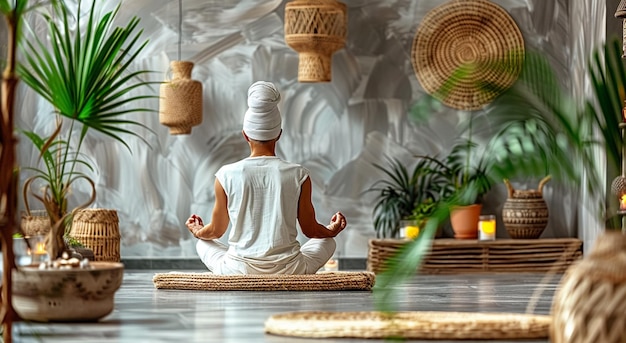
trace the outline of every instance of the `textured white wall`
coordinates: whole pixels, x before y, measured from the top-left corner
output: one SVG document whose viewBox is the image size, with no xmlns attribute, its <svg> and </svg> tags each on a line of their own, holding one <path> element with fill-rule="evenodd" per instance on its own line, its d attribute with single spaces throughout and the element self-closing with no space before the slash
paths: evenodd
<svg viewBox="0 0 626 343">
<path fill-rule="evenodd" d="M 446 153 L 456 138 L 459 125 L 468 118 L 468 113 L 443 108 L 427 125 L 414 125 L 408 114 L 412 104 L 424 95 L 411 66 L 411 47 L 416 29 L 427 12 L 446 1 L 436 0 L 410 1 L 347 0 L 349 27 L 346 47 L 333 55 L 333 82 L 322 84 L 301 84 L 297 82 L 298 55 L 285 44 L 283 36 L 284 1 L 227 1 L 184 0 L 182 59 L 196 61 L 193 77 L 204 84 L 204 121 L 188 136 L 169 136 L 167 127 L 160 126 L 157 113 L 132 115 L 155 132 L 142 132 L 150 146 L 133 137 L 126 139 L 132 150 L 132 155 L 121 145 L 92 132 L 86 142 L 84 152 L 93 159 L 97 172 L 94 176 L 99 191 L 95 206 L 119 210 L 123 257 L 190 257 L 195 255 L 194 242 L 183 224 L 190 213 L 199 213 L 208 221 L 213 204 L 213 174 L 222 165 L 246 157 L 248 148 L 240 133 L 242 120 L 246 107 L 246 89 L 256 80 L 274 81 L 282 92 L 283 133 L 277 153 L 285 159 L 302 164 L 311 171 L 314 188 L 313 196 L 319 222 L 325 222 L 338 209 L 347 215 L 349 226 L 338 239 L 340 256 L 363 257 L 367 255 L 367 240 L 373 237 L 372 212 L 375 194 L 364 192 L 384 175 L 373 167 L 373 163 L 384 163 L 386 156 L 398 157 L 410 164 L 414 154 Z M 572 39 L 572 10 L 583 11 L 590 26 L 602 14 L 572 5 L 566 0 L 500 0 L 495 2 L 504 7 L 518 23 L 528 45 L 540 49 L 551 57 L 566 87 L 570 87 L 573 45 L 594 38 L 585 35 Z M 162 81 L 166 76 L 170 60 L 177 59 L 178 2 L 169 0 L 125 0 L 119 20 L 125 22 L 133 14 L 141 17 L 141 26 L 150 42 L 134 67 L 154 70 L 152 81 Z M 557 185 L 547 184 L 545 191 L 552 217 L 545 237 L 576 235 L 576 201 Z M 50 108 L 24 89 L 20 97 L 21 114 L 17 121 L 19 127 L 44 132 L 52 127 Z M 486 198 L 485 211 L 500 214 L 506 189 L 500 184 Z M 19 145 L 19 160 L 24 166 L 36 163 L 37 156 L 27 142 Z M 537 188 L 536 180 L 525 180 L 516 187 Z M 76 202 L 85 193 L 78 185 L 74 191 Z M 156 99 L 143 105 L 158 110 Z M 100 2 L 110 9 L 115 2 Z"/>
</svg>

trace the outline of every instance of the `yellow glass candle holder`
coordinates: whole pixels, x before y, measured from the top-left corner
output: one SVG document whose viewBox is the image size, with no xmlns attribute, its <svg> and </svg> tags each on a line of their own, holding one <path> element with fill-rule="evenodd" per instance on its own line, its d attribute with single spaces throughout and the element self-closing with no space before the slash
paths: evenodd
<svg viewBox="0 0 626 343">
<path fill-rule="evenodd" d="M 479 240 L 495 240 L 496 230 L 496 215 L 481 215 L 479 218 Z"/>
<path fill-rule="evenodd" d="M 419 234 L 420 230 L 420 228 L 415 220 L 401 220 L 400 225 L 400 237 L 404 239 L 411 240 L 417 238 Z"/>
</svg>

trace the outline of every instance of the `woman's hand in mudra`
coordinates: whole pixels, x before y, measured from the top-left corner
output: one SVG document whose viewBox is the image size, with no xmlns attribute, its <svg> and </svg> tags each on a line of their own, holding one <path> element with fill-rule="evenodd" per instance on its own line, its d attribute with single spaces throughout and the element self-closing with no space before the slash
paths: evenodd
<svg viewBox="0 0 626 343">
<path fill-rule="evenodd" d="M 330 224 L 326 227 L 331 231 L 336 235 L 342 231 L 347 225 L 347 221 L 345 217 L 341 212 L 337 212 L 331 217 Z"/>
<path fill-rule="evenodd" d="M 188 219 L 185 224 L 194 237 L 198 238 L 198 232 L 203 229 L 204 225 L 201 217 L 198 216 L 194 214 L 192 214 Z"/>
</svg>

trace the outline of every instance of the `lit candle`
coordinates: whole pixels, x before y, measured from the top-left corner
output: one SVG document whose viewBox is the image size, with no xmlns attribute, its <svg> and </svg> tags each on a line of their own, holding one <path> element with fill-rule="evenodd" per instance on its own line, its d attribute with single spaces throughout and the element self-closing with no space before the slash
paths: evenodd
<svg viewBox="0 0 626 343">
<path fill-rule="evenodd" d="M 496 215 L 481 215 L 479 218 L 479 228 L 480 240 L 495 240 L 496 226 Z"/>
<path fill-rule="evenodd" d="M 47 254 L 47 252 L 45 248 L 45 242 L 37 242 L 35 251 L 35 255 L 40 255 Z"/>
<path fill-rule="evenodd" d="M 324 269 L 326 271 L 338 271 L 338 261 L 333 257 L 325 264 Z"/>
<path fill-rule="evenodd" d="M 626 194 L 625 194 L 621 196 L 620 201 L 620 210 L 626 210 Z"/>
<path fill-rule="evenodd" d="M 36 235 L 38 236 L 33 236 L 29 238 L 29 242 L 31 247 L 29 250 L 29 254 L 32 258 L 32 263 L 37 263 L 44 262 L 47 258 L 47 253 L 45 240 L 45 236 L 41 235 Z"/>
<path fill-rule="evenodd" d="M 400 238 L 406 239 L 409 240 L 415 239 L 419 235 L 420 229 L 415 220 L 401 220 L 400 225 Z"/>
</svg>

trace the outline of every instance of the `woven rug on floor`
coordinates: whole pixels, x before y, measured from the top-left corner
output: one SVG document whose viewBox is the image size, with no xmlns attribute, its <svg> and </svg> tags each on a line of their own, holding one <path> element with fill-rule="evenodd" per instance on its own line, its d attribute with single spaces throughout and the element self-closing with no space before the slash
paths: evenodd
<svg viewBox="0 0 626 343">
<path fill-rule="evenodd" d="M 362 271 L 340 271 L 332 272 L 328 271 L 315 274 L 301 275 L 216 275 L 209 272 L 200 272 L 194 273 L 180 272 L 156 273 L 152 279 L 156 289 L 202 290 L 211 291 L 234 290 L 267 291 L 325 291 L 348 290 L 358 290 L 371 291 L 375 281 L 375 273 Z"/>
<path fill-rule="evenodd" d="M 375 312 L 294 312 L 278 314 L 269 317 L 265 323 L 265 333 L 286 336 L 312 338 L 357 338 L 380 339 L 389 338 L 404 339 L 489 340 L 507 340 L 547 338 L 552 320 L 550 316 L 540 315 L 503 313 L 428 312 L 398 312 L 394 314 Z"/>
</svg>

